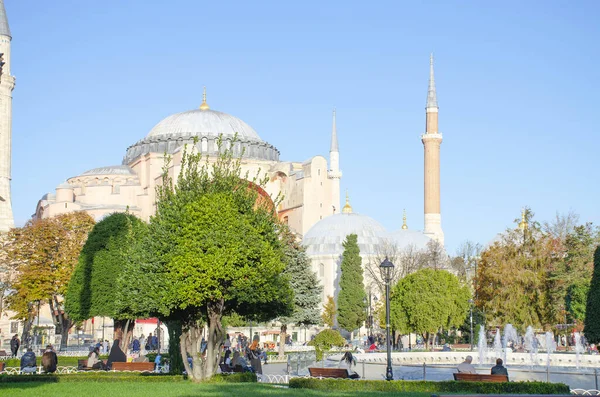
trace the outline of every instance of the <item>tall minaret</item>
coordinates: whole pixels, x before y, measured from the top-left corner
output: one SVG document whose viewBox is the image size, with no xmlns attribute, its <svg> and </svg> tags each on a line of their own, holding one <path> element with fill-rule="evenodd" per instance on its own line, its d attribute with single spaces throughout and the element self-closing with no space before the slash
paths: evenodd
<svg viewBox="0 0 600 397">
<path fill-rule="evenodd" d="M 14 222 L 11 203 L 10 185 L 11 175 L 11 155 L 12 93 L 15 83 L 15 78 L 10 74 L 11 60 L 10 46 L 11 36 L 3 0 L 0 0 L 0 53 L 3 53 L 4 64 L 0 78 L 0 232 L 6 231 L 15 226 Z"/>
<path fill-rule="evenodd" d="M 424 147 L 424 233 L 444 245 L 444 236 L 441 225 L 440 196 L 440 148 L 442 141 L 442 136 L 438 130 L 438 105 L 435 87 L 433 63 L 433 54 L 430 55 L 430 73 L 426 109 L 426 132 L 421 136 Z"/>
<path fill-rule="evenodd" d="M 333 113 L 333 121 L 330 152 L 330 169 L 328 172 L 328 177 L 331 181 L 332 201 L 333 206 L 332 213 L 340 213 L 340 180 L 342 176 L 339 165 L 339 153 L 336 123 L 336 111 L 334 108 Z"/>
</svg>

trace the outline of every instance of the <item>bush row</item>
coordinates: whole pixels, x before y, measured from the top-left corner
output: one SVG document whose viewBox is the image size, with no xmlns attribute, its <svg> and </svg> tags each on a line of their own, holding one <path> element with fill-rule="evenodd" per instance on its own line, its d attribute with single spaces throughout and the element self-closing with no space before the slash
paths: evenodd
<svg viewBox="0 0 600 397">
<path fill-rule="evenodd" d="M 216 374 L 208 381 L 211 383 L 252 383 L 257 382 L 257 378 L 256 374 L 248 372 L 243 373 L 221 374 Z"/>
<path fill-rule="evenodd" d="M 13 383 L 36 382 L 50 383 L 67 382 L 113 382 L 117 381 L 150 382 L 179 382 L 188 378 L 181 375 L 172 375 L 144 373 L 118 372 L 88 372 L 85 373 L 53 375 L 49 374 L 19 375 L 0 375 L 0 383 Z"/>
<path fill-rule="evenodd" d="M 570 390 L 568 385 L 560 383 L 530 382 L 506 382 L 502 383 L 446 381 L 437 382 L 429 381 L 404 381 L 400 380 L 394 381 L 377 381 L 367 380 L 355 381 L 340 379 L 293 378 L 289 382 L 289 388 L 301 388 L 332 391 L 371 391 L 394 392 L 416 392 L 439 393 L 464 393 L 487 394 L 570 394 Z"/>
</svg>

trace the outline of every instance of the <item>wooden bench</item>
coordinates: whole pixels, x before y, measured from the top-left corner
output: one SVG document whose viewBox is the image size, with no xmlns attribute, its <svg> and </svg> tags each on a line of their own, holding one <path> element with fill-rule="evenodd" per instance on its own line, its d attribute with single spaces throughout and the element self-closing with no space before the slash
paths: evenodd
<svg viewBox="0 0 600 397">
<path fill-rule="evenodd" d="M 335 378 L 348 379 L 349 377 L 348 370 L 343 368 L 329 368 L 309 367 L 309 372 L 311 377 L 320 378 Z"/>
<path fill-rule="evenodd" d="M 113 362 L 112 365 L 111 370 L 116 371 L 132 371 L 149 372 L 153 372 L 155 366 L 153 362 Z"/>
<path fill-rule="evenodd" d="M 4 362 L 0 362 L 0 372 L 3 372 L 5 368 L 6 363 Z"/>
<path fill-rule="evenodd" d="M 477 382 L 508 382 L 508 376 L 504 375 L 492 375 L 482 374 L 460 373 L 453 373 L 454 380 L 458 381 Z"/>
</svg>

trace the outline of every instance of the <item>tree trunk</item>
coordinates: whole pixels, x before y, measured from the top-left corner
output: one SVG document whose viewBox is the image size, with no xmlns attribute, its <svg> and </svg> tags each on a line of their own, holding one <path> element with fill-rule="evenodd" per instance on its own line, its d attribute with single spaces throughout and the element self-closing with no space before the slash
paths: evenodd
<svg viewBox="0 0 600 397">
<path fill-rule="evenodd" d="M 62 309 L 59 301 L 56 295 L 49 299 L 49 304 L 52 317 L 55 327 L 56 333 L 61 335 L 61 350 L 62 346 L 66 346 L 68 342 L 68 334 L 73 325 L 73 323 Z"/>
<path fill-rule="evenodd" d="M 122 319 L 118 320 L 114 320 L 114 329 L 113 340 L 120 340 L 119 346 L 123 352 L 127 353 L 127 347 L 132 337 L 135 321 L 127 319 L 127 320 Z"/>
<path fill-rule="evenodd" d="M 279 358 L 280 360 L 284 359 L 285 355 L 285 342 L 287 338 L 287 324 L 282 324 L 281 327 L 280 331 L 279 344 Z"/>
<path fill-rule="evenodd" d="M 21 338 L 21 343 L 22 347 L 20 348 L 31 347 L 31 328 L 33 323 L 34 317 L 32 313 L 30 312 L 29 316 L 24 322 L 23 332 Z"/>
<path fill-rule="evenodd" d="M 180 348 L 184 366 L 189 378 L 195 382 L 201 382 L 204 378 L 204 365 L 203 360 L 199 353 L 200 343 L 200 339 L 204 329 L 196 323 L 184 325 L 180 339 Z M 192 367 L 189 365 L 188 354 L 192 359 Z"/>
<path fill-rule="evenodd" d="M 169 336 L 169 355 L 171 360 L 170 363 L 170 373 L 173 374 L 180 375 L 185 369 L 184 364 L 182 360 L 181 349 L 182 325 L 181 321 L 177 320 L 171 320 L 169 321 L 165 321 L 168 330 Z"/>
<path fill-rule="evenodd" d="M 219 301 L 215 302 L 210 302 L 207 306 L 208 329 L 206 354 L 204 374 L 204 378 L 208 379 L 216 373 L 220 358 L 224 336 L 224 331 L 221 322 L 224 305 L 223 298 Z"/>
</svg>

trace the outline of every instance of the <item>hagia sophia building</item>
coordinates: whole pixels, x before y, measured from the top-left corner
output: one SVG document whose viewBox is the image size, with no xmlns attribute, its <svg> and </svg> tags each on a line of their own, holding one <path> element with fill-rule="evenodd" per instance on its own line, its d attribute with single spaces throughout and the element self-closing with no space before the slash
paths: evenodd
<svg viewBox="0 0 600 397">
<path fill-rule="evenodd" d="M 342 249 L 342 243 L 348 234 L 356 233 L 364 264 L 383 242 L 395 244 L 400 248 L 411 246 L 423 250 L 429 241 L 436 240 L 443 245 L 444 239 L 441 223 L 440 198 L 440 148 L 442 137 L 438 130 L 438 107 L 434 80 L 433 61 L 431 56 L 429 83 L 426 105 L 426 126 L 421 138 L 424 148 L 424 231 L 409 230 L 405 222 L 394 231 L 387 231 L 379 222 L 365 215 L 354 212 L 347 198 L 342 204 L 340 190 L 342 160 L 334 110 L 329 156 L 316 155 L 304 161 L 280 161 L 280 152 L 273 144 L 263 140 L 254 128 L 235 116 L 212 109 L 204 91 L 200 107 L 168 116 L 157 123 L 144 137 L 127 148 L 120 164 L 107 158 L 108 165 L 102 165 L 68 178 L 57 186 L 54 192 L 44 194 L 37 204 L 33 218 L 42 219 L 69 212 L 86 211 L 98 221 L 113 212 L 128 211 L 146 222 L 155 211 L 155 186 L 160 183 L 166 153 L 172 157 L 169 172 L 174 176 L 180 172 L 184 145 L 192 145 L 197 137 L 196 150 L 209 157 L 218 155 L 217 140 L 220 135 L 228 146 L 236 134 L 238 138 L 232 145 L 234 154 L 241 154 L 243 148 L 242 171 L 251 175 L 259 173 L 269 178 L 264 190 L 272 199 L 280 195 L 284 198 L 276 209 L 278 217 L 289 226 L 302 239 L 312 263 L 312 267 L 324 288 L 321 301 L 326 302 L 327 296 L 337 297 Z M 11 37 L 3 2 L 0 0 L 0 53 L 4 53 L 4 70 L 0 82 L 0 233 L 14 226 L 11 207 L 10 187 L 12 94 L 14 79 L 10 73 L 10 47 Z M 0 339 L 5 339 L 9 333 L 5 330 Z M 0 319 L 0 331 L 3 326 L 3 315 Z M 343 144 L 343 132 L 339 137 Z"/>
</svg>

